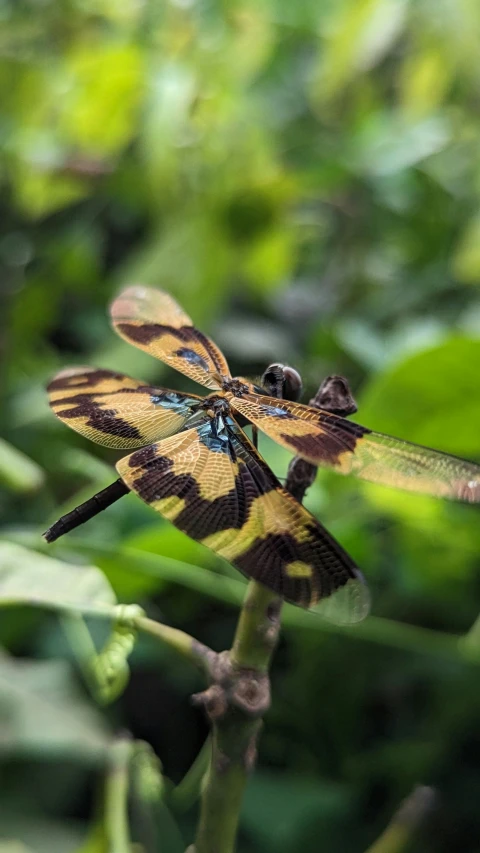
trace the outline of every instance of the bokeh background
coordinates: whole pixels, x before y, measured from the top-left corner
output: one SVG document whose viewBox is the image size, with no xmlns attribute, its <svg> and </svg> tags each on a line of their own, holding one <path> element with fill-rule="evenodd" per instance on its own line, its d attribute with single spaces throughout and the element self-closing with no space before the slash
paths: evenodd
<svg viewBox="0 0 480 853">
<path fill-rule="evenodd" d="M 82 439 L 55 420 L 46 405 L 45 384 L 55 371 L 70 364 L 99 365 L 180 389 L 192 388 L 185 380 L 114 336 L 107 322 L 106 306 L 121 285 L 137 281 L 165 287 L 223 348 L 235 373 L 258 376 L 272 359 L 291 363 L 303 373 L 306 401 L 326 374 L 346 375 L 359 402 L 359 423 L 480 461 L 480 4 L 475 0 L 261 0 L 0 0 L 1 266 L 0 544 L 28 548 L 20 563 L 41 578 L 42 529 L 113 479 L 114 454 Z M 410 842 L 411 851 L 479 853 L 480 847 L 480 685 L 475 632 L 458 645 L 477 619 L 480 604 L 479 509 L 403 494 L 321 472 L 305 502 L 358 561 L 371 585 L 374 616 L 356 630 L 340 631 L 286 607 L 283 636 L 273 666 L 273 705 L 265 720 L 257 771 L 249 786 L 242 815 L 238 853 L 359 852 L 371 845 L 416 783 L 437 788 L 436 807 Z M 0 625 L 0 851 L 104 853 L 108 848 L 99 826 L 104 772 L 115 736 L 126 731 L 152 745 L 168 778 L 178 784 L 206 738 L 206 724 L 188 698 L 202 683 L 189 665 L 152 641 L 140 640 L 133 654 L 131 679 L 123 695 L 106 708 L 92 698 L 58 616 L 40 608 L 3 608 Z M 150 615 L 179 627 L 219 650 L 230 646 L 245 581 L 237 573 L 129 496 L 48 550 L 50 558 L 101 567 L 121 601 L 141 603 Z M 132 812 L 135 838 L 146 850 L 182 851 L 193 836 L 197 806 L 174 808 L 166 801 L 154 816 Z M 262 437 L 260 449 L 279 476 L 284 476 L 289 457 Z M 105 627 L 92 620 L 89 626 L 99 647 Z"/>
</svg>

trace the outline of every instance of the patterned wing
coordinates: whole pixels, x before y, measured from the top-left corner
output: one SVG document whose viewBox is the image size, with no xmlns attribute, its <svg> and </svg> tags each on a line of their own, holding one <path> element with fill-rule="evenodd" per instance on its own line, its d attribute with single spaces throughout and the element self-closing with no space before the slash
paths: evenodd
<svg viewBox="0 0 480 853">
<path fill-rule="evenodd" d="M 234 409 L 280 444 L 315 465 L 329 466 L 341 474 L 352 474 L 375 483 L 472 503 L 480 502 L 480 466 L 453 456 L 372 431 L 335 415 L 296 403 L 267 397 L 246 394 L 230 401 Z"/>
<path fill-rule="evenodd" d="M 110 310 L 113 325 L 118 334 L 130 343 L 147 352 L 199 383 L 211 389 L 221 388 L 220 376 L 230 377 L 230 372 L 225 357 L 211 340 L 193 327 L 191 319 L 186 315 L 172 297 L 159 290 L 136 285 L 127 288 L 115 299 Z"/>
<path fill-rule="evenodd" d="M 306 607 L 316 605 L 321 615 L 336 623 L 352 623 L 365 617 L 369 606 L 368 590 L 350 557 L 310 513 L 282 488 L 276 478 L 237 425 L 230 420 L 221 432 L 216 432 L 209 419 L 201 425 L 136 452 L 118 462 L 117 470 L 128 487 L 188 535 L 204 544 L 229 561 L 247 576 L 254 578 L 290 602 Z"/>
<path fill-rule="evenodd" d="M 149 386 L 127 376 L 109 371 L 87 367 L 75 367 L 59 372 L 47 387 L 51 407 L 59 419 L 84 436 L 97 443 L 113 448 L 132 449 L 144 446 L 155 440 L 171 435 L 181 429 L 201 399 L 176 392 Z"/>
</svg>

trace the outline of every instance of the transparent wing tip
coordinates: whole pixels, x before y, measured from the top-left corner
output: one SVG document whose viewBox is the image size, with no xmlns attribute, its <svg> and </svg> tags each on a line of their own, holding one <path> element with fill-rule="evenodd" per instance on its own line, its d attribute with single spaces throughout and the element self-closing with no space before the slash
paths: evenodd
<svg viewBox="0 0 480 853">
<path fill-rule="evenodd" d="M 331 595 L 321 599 L 310 609 L 312 613 L 316 613 L 326 620 L 339 626 L 355 624 L 363 620 L 368 614 L 370 610 L 370 593 L 360 572 L 357 577 L 350 580 L 343 586 Z"/>
</svg>

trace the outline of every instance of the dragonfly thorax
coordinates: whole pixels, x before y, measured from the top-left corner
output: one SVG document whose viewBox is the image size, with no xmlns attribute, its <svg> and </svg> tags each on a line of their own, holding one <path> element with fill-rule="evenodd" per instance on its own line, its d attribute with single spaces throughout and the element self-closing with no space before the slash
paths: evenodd
<svg viewBox="0 0 480 853">
<path fill-rule="evenodd" d="M 237 377 L 235 378 L 227 378 L 222 381 L 222 389 L 227 396 L 241 397 L 251 389 L 250 383 L 242 378 Z"/>
<path fill-rule="evenodd" d="M 212 418 L 217 419 L 220 417 L 229 415 L 230 407 L 228 400 L 225 396 L 217 394 L 211 394 L 206 397 L 201 406 L 202 409 Z"/>
</svg>

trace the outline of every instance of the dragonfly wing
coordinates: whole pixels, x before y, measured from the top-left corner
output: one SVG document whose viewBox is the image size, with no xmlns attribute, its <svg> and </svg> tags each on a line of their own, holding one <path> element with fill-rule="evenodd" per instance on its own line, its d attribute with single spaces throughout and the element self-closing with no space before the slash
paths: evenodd
<svg viewBox="0 0 480 853">
<path fill-rule="evenodd" d="M 305 607 L 316 605 L 323 616 L 337 623 L 350 623 L 361 620 L 369 610 L 369 595 L 361 576 L 350 557 L 305 508 L 286 492 L 235 422 L 229 420 L 221 439 L 213 433 L 210 421 L 136 452 L 118 462 L 117 470 L 128 487 L 188 535 L 201 542 L 226 559 L 246 575 L 259 581 L 287 600 Z"/>
<path fill-rule="evenodd" d="M 341 474 L 352 474 L 372 482 L 416 492 L 474 503 L 480 501 L 480 465 L 425 447 L 378 433 L 325 411 L 283 400 L 247 394 L 231 401 L 232 408 L 280 444 L 315 465 L 330 467 Z"/>
<path fill-rule="evenodd" d="M 206 336 L 194 327 L 191 320 L 171 296 L 163 291 L 139 285 L 134 285 L 121 292 L 111 305 L 110 313 L 114 329 L 125 340 L 169 365 L 199 383 L 211 389 L 221 388 L 220 376 L 229 377 L 230 373 L 225 357 L 215 344 Z"/>
<path fill-rule="evenodd" d="M 50 405 L 58 418 L 76 431 L 95 442 L 112 448 L 125 449 L 134 449 L 179 431 L 202 399 L 166 389 L 149 386 L 122 374 L 90 367 L 76 367 L 60 371 L 47 386 Z"/>
</svg>

